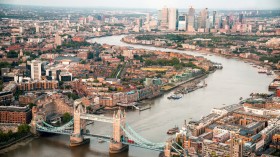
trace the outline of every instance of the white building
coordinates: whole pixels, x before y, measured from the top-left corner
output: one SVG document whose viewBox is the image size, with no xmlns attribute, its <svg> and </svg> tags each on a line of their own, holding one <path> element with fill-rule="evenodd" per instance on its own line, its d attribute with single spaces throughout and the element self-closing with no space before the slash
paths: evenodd
<svg viewBox="0 0 280 157">
<path fill-rule="evenodd" d="M 42 65 L 41 61 L 35 60 L 34 59 L 31 63 L 31 78 L 34 80 L 41 80 L 41 69 Z"/>
<path fill-rule="evenodd" d="M 169 28 L 168 26 L 169 30 L 174 31 L 178 28 L 176 28 L 177 26 L 178 14 L 178 10 L 175 8 L 169 8 L 168 11 L 169 11 L 168 16 L 168 20 Z"/>
<path fill-rule="evenodd" d="M 181 31 L 179 30 L 183 31 L 186 31 L 187 25 L 187 16 L 185 15 L 181 15 L 180 17 L 179 15 L 178 22 L 178 30 Z"/>
</svg>

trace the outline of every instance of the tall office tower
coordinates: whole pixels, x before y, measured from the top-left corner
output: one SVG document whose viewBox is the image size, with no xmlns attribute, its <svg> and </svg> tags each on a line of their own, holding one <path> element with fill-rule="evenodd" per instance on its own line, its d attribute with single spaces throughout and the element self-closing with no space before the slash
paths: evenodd
<svg viewBox="0 0 280 157">
<path fill-rule="evenodd" d="M 168 28 L 168 23 L 169 25 L 168 20 L 169 20 L 168 17 L 168 8 L 163 8 L 161 11 L 161 29 L 163 30 L 167 30 Z"/>
<path fill-rule="evenodd" d="M 169 8 L 168 11 L 169 11 L 168 16 L 168 26 L 169 30 L 173 31 L 177 30 L 178 13 L 178 10 L 175 8 Z"/>
<path fill-rule="evenodd" d="M 37 24 L 35 27 L 36 33 L 39 33 L 40 32 L 40 28 Z"/>
<path fill-rule="evenodd" d="M 209 20 L 209 17 L 208 8 L 203 9 L 200 13 L 200 20 L 198 20 L 198 21 L 199 26 L 197 27 L 202 28 L 206 28 L 206 22 L 208 18 Z"/>
<path fill-rule="evenodd" d="M 216 11 L 213 11 L 213 27 L 215 27 L 216 23 Z"/>
<path fill-rule="evenodd" d="M 136 24 L 141 28 L 143 26 L 143 22 L 142 18 L 137 18 L 136 20 Z"/>
<path fill-rule="evenodd" d="M 194 32 L 195 30 L 194 31 L 195 17 L 195 9 L 191 7 L 189 8 L 188 19 L 188 26 L 187 30 L 190 32 Z"/>
<path fill-rule="evenodd" d="M 157 18 L 158 22 L 158 26 L 162 25 L 161 24 L 161 14 L 162 10 L 158 10 L 158 12 L 157 16 L 158 14 Z"/>
<path fill-rule="evenodd" d="M 216 22 L 217 28 L 222 28 L 222 16 L 218 16 L 217 18 L 216 16 Z"/>
<path fill-rule="evenodd" d="M 55 37 L 55 45 L 58 46 L 62 45 L 62 40 L 60 35 L 58 34 L 56 34 Z"/>
<path fill-rule="evenodd" d="M 42 63 L 41 62 L 37 60 L 33 60 L 31 63 L 31 78 L 34 80 L 41 80 L 41 67 Z"/>
<path fill-rule="evenodd" d="M 178 30 L 181 31 L 186 31 L 187 27 L 187 16 L 185 15 L 180 15 L 178 18 Z"/>
<path fill-rule="evenodd" d="M 239 14 L 239 22 L 242 23 L 243 23 L 243 14 Z"/>
<path fill-rule="evenodd" d="M 230 157 L 243 157 L 243 141 L 240 137 L 239 139 L 239 135 L 235 133 L 231 132 L 230 135 L 231 136 L 230 139 Z"/>
<path fill-rule="evenodd" d="M 150 21 L 151 20 L 149 12 L 148 14 L 147 12 L 146 19 L 145 23 L 148 24 Z"/>
<path fill-rule="evenodd" d="M 226 23 L 229 27 L 230 23 L 230 16 L 226 16 Z"/>
</svg>

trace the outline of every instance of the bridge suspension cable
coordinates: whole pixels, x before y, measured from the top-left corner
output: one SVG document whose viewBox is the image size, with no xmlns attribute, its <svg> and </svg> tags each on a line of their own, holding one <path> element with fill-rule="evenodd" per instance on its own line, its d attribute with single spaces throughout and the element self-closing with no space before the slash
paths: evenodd
<svg viewBox="0 0 280 157">
<path fill-rule="evenodd" d="M 154 145 L 160 145 L 164 146 L 166 144 L 164 143 L 154 143 L 144 138 L 136 132 L 135 133 L 134 129 L 132 129 L 130 125 L 126 123 L 126 128 L 134 135 L 136 135 L 134 136 L 140 139 L 140 140 L 147 144 Z"/>
<path fill-rule="evenodd" d="M 126 136 L 130 139 L 134 141 L 134 142 L 142 147 L 149 149 L 158 150 L 163 150 L 164 146 L 164 144 L 150 143 L 152 142 L 146 143 L 143 141 L 139 139 L 141 138 L 137 137 L 134 137 L 136 136 L 132 134 L 128 131 L 122 126 L 121 127 L 123 131 L 124 131 Z"/>
</svg>

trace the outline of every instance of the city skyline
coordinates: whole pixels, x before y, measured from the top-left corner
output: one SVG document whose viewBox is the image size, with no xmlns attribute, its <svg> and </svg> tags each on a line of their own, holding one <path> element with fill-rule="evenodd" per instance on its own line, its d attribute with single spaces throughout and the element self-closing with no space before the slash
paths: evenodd
<svg viewBox="0 0 280 157">
<path fill-rule="evenodd" d="M 189 1 L 181 0 L 166 0 L 159 2 L 159 0 L 152 1 L 146 0 L 138 1 L 140 0 L 119 0 L 119 3 L 114 3 L 110 0 L 105 1 L 97 0 L 93 1 L 87 0 L 80 0 L 79 2 L 72 0 L 61 0 L 58 2 L 54 0 L 43 0 L 45 1 L 29 0 L 1 0 L 0 3 L 1 4 L 28 5 L 41 6 L 69 7 L 86 7 L 93 8 L 97 7 L 120 8 L 140 8 L 155 9 L 159 9 L 165 6 L 168 7 L 183 8 L 187 8 L 191 6 L 195 8 L 200 8 L 223 9 L 276 9 L 280 9 L 280 2 L 277 0 L 248 0 L 244 1 L 240 0 L 235 1 L 215 0 L 187 0 Z"/>
</svg>

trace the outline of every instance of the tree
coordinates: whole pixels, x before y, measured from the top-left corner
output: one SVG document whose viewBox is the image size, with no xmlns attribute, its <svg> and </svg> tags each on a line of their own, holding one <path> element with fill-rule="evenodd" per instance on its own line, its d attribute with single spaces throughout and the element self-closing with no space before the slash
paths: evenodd
<svg viewBox="0 0 280 157">
<path fill-rule="evenodd" d="M 10 51 L 7 53 L 7 57 L 10 58 L 17 58 L 18 57 L 18 53 L 14 51 Z"/>
<path fill-rule="evenodd" d="M 31 109 L 35 106 L 38 106 L 36 104 L 30 103 L 28 104 L 30 109 Z"/>
<path fill-rule="evenodd" d="M 62 122 L 65 123 L 69 122 L 72 118 L 70 114 L 67 112 L 63 114 L 62 118 Z"/>
<path fill-rule="evenodd" d="M 79 96 L 78 95 L 73 93 L 71 93 L 67 94 L 67 95 L 69 99 L 72 98 L 74 100 L 79 99 Z"/>
<path fill-rule="evenodd" d="M 23 125 L 18 126 L 18 132 L 19 134 L 28 133 L 30 130 L 30 126 L 26 124 L 21 124 Z"/>
</svg>

